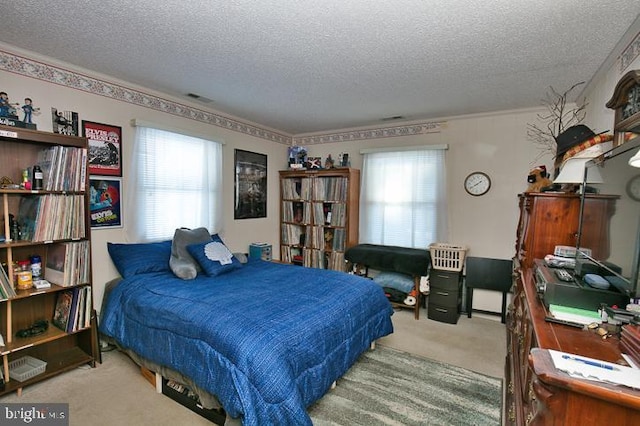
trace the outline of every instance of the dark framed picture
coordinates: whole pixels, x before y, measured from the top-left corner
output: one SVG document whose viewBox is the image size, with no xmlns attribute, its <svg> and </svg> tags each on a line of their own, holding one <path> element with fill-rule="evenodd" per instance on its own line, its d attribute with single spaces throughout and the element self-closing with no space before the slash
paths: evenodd
<svg viewBox="0 0 640 426">
<path fill-rule="evenodd" d="M 266 217 L 267 193 L 267 155 L 236 149 L 234 157 L 235 162 L 234 191 L 234 219 L 238 219 L 261 218 Z"/>
<path fill-rule="evenodd" d="M 88 139 L 89 149 L 88 155 L 89 159 L 89 175 L 122 176 L 122 127 L 88 121 L 82 120 L 82 135 Z"/>
<path fill-rule="evenodd" d="M 123 226 L 122 219 L 122 204 L 121 179 L 117 178 L 105 178 L 90 178 L 90 215 L 92 228 L 115 228 Z"/>
<path fill-rule="evenodd" d="M 56 133 L 73 136 L 79 136 L 78 127 L 78 113 L 71 111 L 61 111 L 56 108 L 52 107 L 51 109 L 52 119 L 52 124 L 53 132 Z"/>
</svg>

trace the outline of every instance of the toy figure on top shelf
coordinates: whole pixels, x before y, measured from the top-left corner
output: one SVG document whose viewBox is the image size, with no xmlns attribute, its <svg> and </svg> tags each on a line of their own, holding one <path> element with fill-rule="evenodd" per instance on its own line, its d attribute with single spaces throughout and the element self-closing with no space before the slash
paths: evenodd
<svg viewBox="0 0 640 426">
<path fill-rule="evenodd" d="M 325 169 L 329 169 L 334 168 L 334 161 L 330 154 L 329 154 L 326 159 L 325 162 Z"/>
<path fill-rule="evenodd" d="M 20 107 L 20 104 L 16 103 L 10 103 L 7 92 L 0 91 L 0 124 L 10 126 L 31 129 L 36 129 L 36 126 L 30 122 L 24 121 L 20 121 L 17 115 L 17 108 L 15 107 Z"/>
<path fill-rule="evenodd" d="M 291 146 L 288 150 L 288 164 L 290 169 L 295 169 L 304 170 L 306 163 L 307 151 L 304 147 L 298 146 Z"/>
<path fill-rule="evenodd" d="M 32 121 L 32 115 L 35 113 L 39 112 L 40 108 L 34 108 L 32 99 L 28 97 L 24 99 L 24 105 L 21 107 L 24 113 L 23 121 L 24 123 L 33 124 Z"/>
<path fill-rule="evenodd" d="M 13 104 L 9 103 L 8 94 L 2 90 L 0 93 L 0 117 L 5 117 L 11 119 L 16 120 L 19 118 L 16 114 L 16 109 Z"/>
</svg>

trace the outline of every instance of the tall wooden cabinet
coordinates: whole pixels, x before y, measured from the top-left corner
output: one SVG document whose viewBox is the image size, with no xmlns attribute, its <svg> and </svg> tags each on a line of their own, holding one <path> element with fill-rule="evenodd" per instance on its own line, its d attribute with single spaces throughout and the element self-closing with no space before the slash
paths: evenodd
<svg viewBox="0 0 640 426">
<path fill-rule="evenodd" d="M 617 336 L 604 340 L 593 331 L 546 322 L 547 310 L 537 293 L 535 278 L 535 259 L 541 259 L 559 244 L 576 244 L 573 232 L 577 231 L 579 198 L 575 195 L 531 193 L 520 196 L 520 222 L 517 232 L 516 255 L 514 259 L 513 296 L 507 315 L 507 353 L 505 367 L 506 398 L 504 408 L 504 417 L 506 425 L 599 424 L 609 423 L 624 424 L 640 424 L 640 391 L 629 388 L 574 378 L 555 368 L 548 352 L 551 349 L 616 363 L 623 362 Z M 590 196 L 585 210 L 588 216 L 585 220 L 600 237 L 582 245 L 592 249 L 600 258 L 608 249 L 608 223 L 615 206 L 616 196 Z"/>
<path fill-rule="evenodd" d="M 556 245 L 563 245 L 575 247 L 577 243 L 580 217 L 580 196 L 576 194 L 554 193 L 526 193 L 519 196 L 520 217 L 516 238 L 516 255 L 523 267 L 531 267 L 535 259 L 542 259 L 548 254 L 553 254 Z M 590 248 L 596 258 L 607 258 L 609 254 L 609 221 L 615 210 L 615 203 L 619 196 L 615 195 L 586 195 L 585 202 L 580 246 Z"/>
<path fill-rule="evenodd" d="M 74 256 L 58 259 L 66 274 L 66 281 L 59 281 L 65 287 L 53 284 L 47 289 L 18 289 L 15 296 L 4 297 L 0 304 L 0 331 L 6 344 L 0 348 L 5 386 L 0 395 L 26 386 L 87 363 L 94 367 L 98 354 L 96 322 L 91 300 L 91 270 L 89 202 L 87 163 L 87 139 L 5 126 L 0 126 L 0 175 L 20 184 L 23 170 L 30 169 L 36 164 L 44 166 L 44 190 L 30 190 L 12 187 L 3 179 L 4 187 L 0 189 L 2 204 L 2 229 L 0 233 L 4 238 L 0 243 L 0 260 L 11 285 L 15 287 L 15 262 L 36 255 L 41 257 L 43 274 L 49 261 L 53 260 L 54 252 L 61 253 L 60 248 L 83 247 L 83 250 L 73 250 Z M 58 296 L 69 289 L 84 294 L 84 318 L 66 331 L 52 324 Z M 19 381 L 9 375 L 9 366 L 15 361 L 25 357 L 32 357 L 47 363 L 44 372 Z M 47 321 L 48 327 L 39 333 L 24 332 L 40 321 Z M 21 224 L 21 235 L 16 235 L 10 228 L 11 219 Z M 60 161 L 47 165 L 54 150 L 63 153 Z"/>
<path fill-rule="evenodd" d="M 281 213 L 280 261 L 285 263 L 289 263 L 312 267 L 344 271 L 346 267 L 344 253 L 346 249 L 358 243 L 359 194 L 360 174 L 359 170 L 348 168 L 294 171 L 280 171 Z"/>
</svg>

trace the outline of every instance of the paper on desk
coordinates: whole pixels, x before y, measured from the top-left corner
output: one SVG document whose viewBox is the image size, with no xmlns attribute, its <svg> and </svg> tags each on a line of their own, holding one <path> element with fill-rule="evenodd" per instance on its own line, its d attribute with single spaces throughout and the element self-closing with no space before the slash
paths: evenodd
<svg viewBox="0 0 640 426">
<path fill-rule="evenodd" d="M 575 322 L 586 325 L 590 324 L 594 322 L 601 323 L 602 321 L 598 312 L 575 308 L 567 307 L 559 305 L 549 304 L 549 311 L 555 318 L 568 321 Z"/>
<path fill-rule="evenodd" d="M 636 389 L 640 389 L 640 370 L 579 355 L 552 350 L 548 350 L 551 356 L 555 366 L 559 370 L 566 372 L 573 377 L 599 381 L 623 385 Z M 591 365 L 584 362 L 589 362 L 611 367 L 612 369 Z M 567 355 L 568 358 L 562 357 Z"/>
</svg>

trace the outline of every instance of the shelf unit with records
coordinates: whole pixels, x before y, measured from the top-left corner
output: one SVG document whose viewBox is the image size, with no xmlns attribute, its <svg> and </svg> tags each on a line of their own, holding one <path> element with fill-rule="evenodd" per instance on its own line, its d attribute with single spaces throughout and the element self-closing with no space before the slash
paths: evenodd
<svg viewBox="0 0 640 426">
<path fill-rule="evenodd" d="M 0 198 L 2 205 L 0 236 L 0 331 L 5 345 L 0 347 L 1 365 L 0 372 L 5 384 L 0 383 L 0 395 L 17 390 L 19 395 L 24 387 L 85 364 L 94 366 L 99 357 L 95 312 L 92 301 L 88 161 L 88 143 L 86 138 L 77 137 L 0 125 Z M 16 262 L 39 257 L 42 277 L 50 282 L 50 286 L 29 287 L 30 281 L 22 279 Z M 35 359 L 47 366 L 33 375 L 19 375 L 16 366 L 26 359 Z M 32 184 L 28 171 L 33 170 L 34 164 L 40 166 L 43 176 L 41 189 L 33 189 L 23 183 L 23 175 Z M 66 327 L 60 328 L 59 321 L 62 317 L 66 322 Z"/>
<path fill-rule="evenodd" d="M 348 168 L 335 168 L 337 169 L 280 171 L 281 206 L 280 237 L 280 261 L 310 267 L 346 271 L 344 253 L 346 249 L 358 243 L 358 230 L 360 170 Z"/>
</svg>

